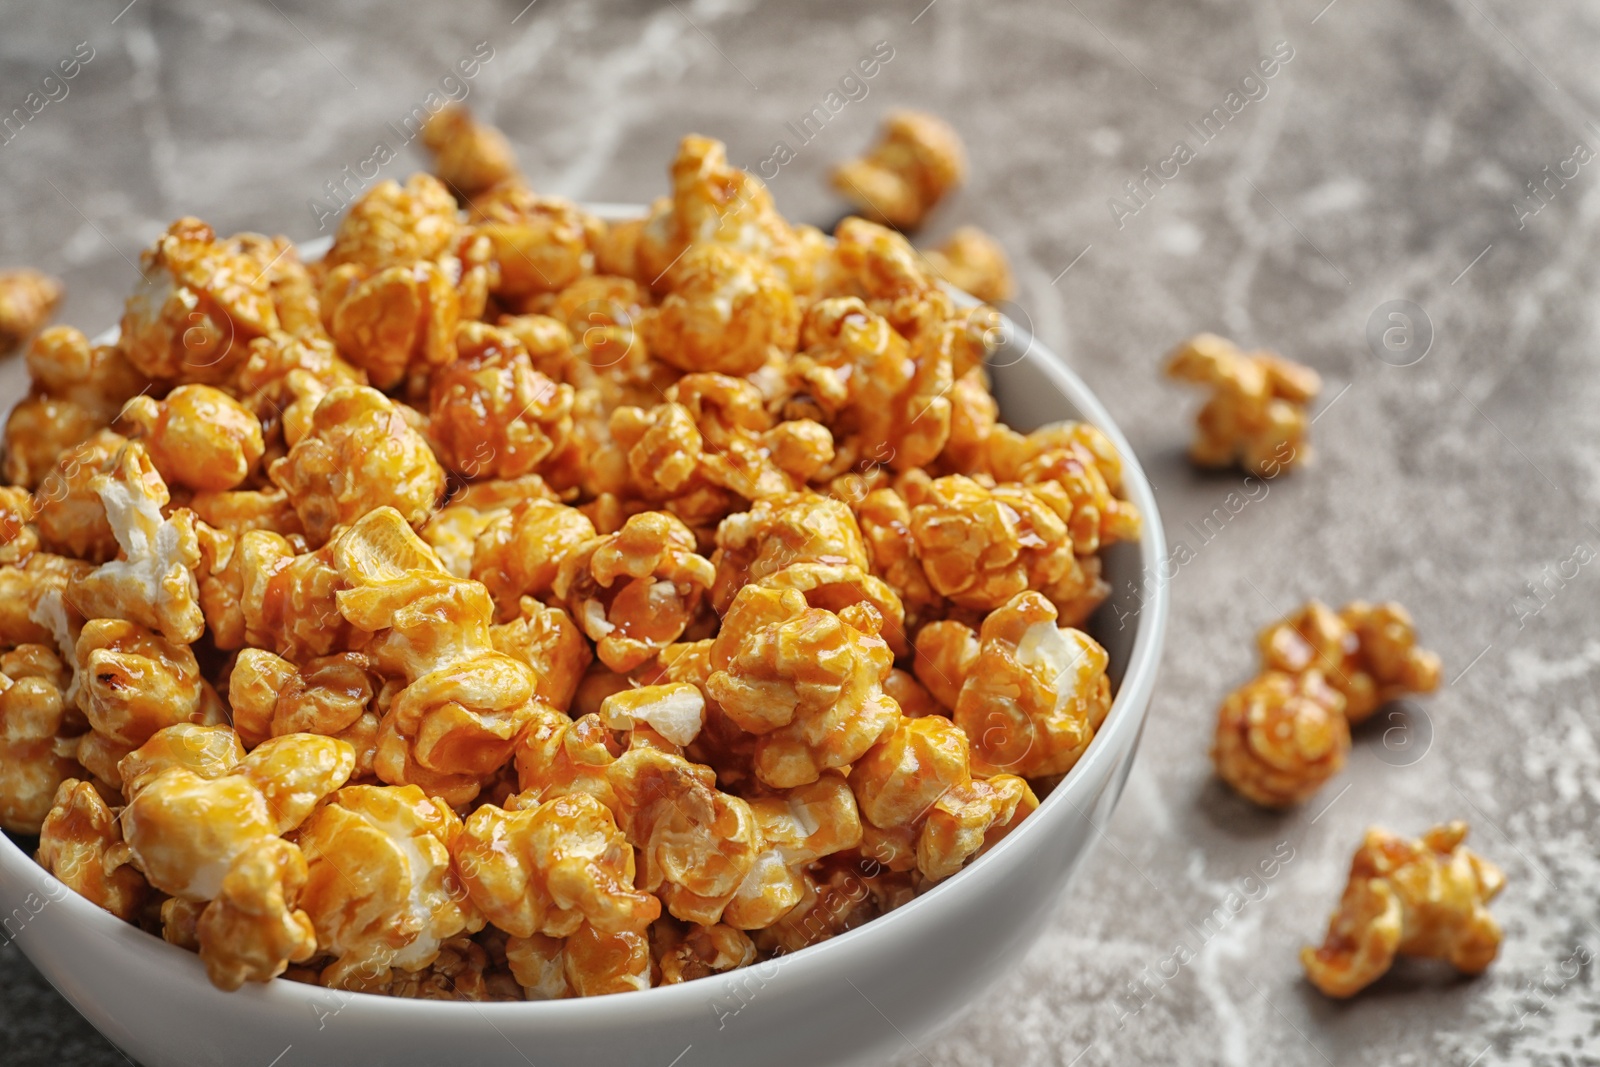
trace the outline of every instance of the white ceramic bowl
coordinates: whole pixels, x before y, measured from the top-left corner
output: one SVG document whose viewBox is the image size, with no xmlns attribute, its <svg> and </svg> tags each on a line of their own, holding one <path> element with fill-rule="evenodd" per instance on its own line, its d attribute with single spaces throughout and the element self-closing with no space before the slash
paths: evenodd
<svg viewBox="0 0 1600 1067">
<path fill-rule="evenodd" d="M 1158 574 L 1166 546 L 1153 492 L 1124 437 L 1082 381 L 1025 331 L 1013 324 L 991 370 L 1003 420 L 1021 430 L 1072 417 L 1102 428 L 1124 455 L 1126 494 L 1145 516 L 1142 542 L 1115 546 L 1105 554 L 1106 576 L 1123 604 L 1105 606 L 1089 628 L 1108 650 L 1116 697 L 1106 722 L 1076 767 L 1019 828 L 959 874 L 914 901 L 864 926 L 769 963 L 680 985 L 600 998 L 545 1002 L 479 1004 L 409 1000 L 334 992 L 283 980 L 226 993 L 211 987 L 196 957 L 118 920 L 63 887 L 11 841 L 0 836 L 0 919 L 38 969 L 101 1033 L 148 1067 L 339 1067 L 368 1062 L 393 1067 L 566 1067 L 579 1064 L 612 1067 L 776 1067 L 877 1063 L 922 1044 L 974 1002 L 997 977 L 1014 967 L 1112 814 L 1133 758 L 1156 677 L 1167 613 L 1166 586 L 1143 578 Z"/>
</svg>

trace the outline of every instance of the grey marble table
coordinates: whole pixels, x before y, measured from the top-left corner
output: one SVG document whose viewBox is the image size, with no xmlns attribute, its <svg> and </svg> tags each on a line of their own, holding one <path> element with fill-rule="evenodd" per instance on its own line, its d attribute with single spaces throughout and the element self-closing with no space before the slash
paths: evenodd
<svg viewBox="0 0 1600 1067">
<path fill-rule="evenodd" d="M 114 322 L 140 249 L 176 215 L 310 239 L 327 182 L 358 166 L 480 41 L 493 55 L 468 84 L 469 103 L 510 132 L 538 189 L 597 200 L 644 200 L 664 190 L 664 159 L 691 129 L 726 139 L 734 160 L 758 168 L 781 138 L 796 152 L 770 184 L 791 216 L 827 224 L 842 211 L 822 182 L 827 164 L 861 147 L 886 106 L 912 104 L 948 115 L 971 147 L 974 180 L 938 217 L 934 236 L 969 220 L 1003 240 L 1020 274 L 1018 307 L 1105 399 L 1152 474 L 1171 536 L 1191 550 L 1172 580 L 1175 611 L 1161 684 L 1126 795 L 1101 847 L 1005 982 L 942 1036 L 903 1050 L 907 1064 L 1600 1064 L 1600 990 L 1592 964 L 1563 979 L 1564 962 L 1600 952 L 1600 739 L 1600 565 L 1572 563 L 1600 551 L 1600 277 L 1599 7 L 1571 0 L 1255 0 L 807 3 L 720 0 L 582 4 L 573 0 L 325 5 L 296 0 L 216 6 L 194 0 L 0 1 L 0 114 L 8 114 L 84 41 L 93 54 L 58 98 L 0 147 L 0 266 L 31 264 L 64 276 L 71 292 L 58 318 L 94 330 Z M 1254 669 L 1254 629 L 1306 597 L 1401 599 L 1445 660 L 1447 684 L 1409 716 L 1359 731 L 1349 770 L 1301 812 L 1273 817 L 1245 807 L 1213 782 L 1206 757 L 1217 699 Z M 1320 932 L 1363 828 L 1374 821 L 1411 834 L 1451 817 L 1472 822 L 1473 844 L 1506 868 L 1510 884 L 1494 908 L 1507 932 L 1499 962 L 1476 981 L 1404 966 L 1352 1003 L 1327 1002 L 1301 979 L 1295 951 Z M 1157 375 L 1168 346 L 1201 327 L 1281 350 L 1324 374 L 1315 465 L 1235 513 L 1224 506 L 1239 479 L 1195 474 L 1181 457 L 1193 400 Z M 123 1063 L 10 945 L 0 950 L 0 1059 L 10 1067 Z M 881 41 L 894 52 L 877 76 L 805 145 L 786 130 Z M 422 159 L 408 146 L 384 173 L 399 176 Z M 1261 57 L 1277 54 L 1274 76 L 1246 81 Z M 1286 857 L 1270 881 L 1250 877 L 1271 856 Z M 21 372 L 15 356 L 3 366 L 8 399 Z M 1392 348 L 1368 340 L 1393 325 Z"/>
</svg>

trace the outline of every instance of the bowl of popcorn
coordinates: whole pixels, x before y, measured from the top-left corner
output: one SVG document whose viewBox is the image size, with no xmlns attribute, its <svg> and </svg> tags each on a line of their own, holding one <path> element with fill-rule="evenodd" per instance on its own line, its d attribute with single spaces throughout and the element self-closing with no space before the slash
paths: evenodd
<svg viewBox="0 0 1600 1067">
<path fill-rule="evenodd" d="M 783 219 L 760 181 L 729 165 L 718 141 L 687 136 L 672 163 L 670 193 L 646 209 L 594 211 L 529 189 L 499 132 L 447 110 L 428 129 L 438 174 L 376 184 L 353 203 L 325 248 L 178 221 L 148 249 L 119 330 L 94 340 L 67 326 L 43 330 L 26 351 L 31 385 L 6 424 L 0 532 L 0 900 L 9 935 L 92 1024 L 144 1064 L 775 1064 L 876 1062 L 943 1026 L 1019 960 L 1117 803 L 1152 694 L 1166 614 L 1155 499 L 1125 440 L 1084 383 L 1021 328 L 942 279 L 984 290 L 989 247 L 971 233 L 933 257 L 870 218 L 849 217 L 830 235 Z M 931 206 L 954 172 L 948 142 L 901 117 L 892 142 L 847 172 L 899 205 Z M 1134 591 L 1136 608 L 1107 604 L 1112 588 Z"/>
</svg>

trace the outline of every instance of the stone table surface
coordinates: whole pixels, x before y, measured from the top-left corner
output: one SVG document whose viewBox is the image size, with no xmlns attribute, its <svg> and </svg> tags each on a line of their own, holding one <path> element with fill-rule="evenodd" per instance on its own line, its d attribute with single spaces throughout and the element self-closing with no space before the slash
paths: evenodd
<svg viewBox="0 0 1600 1067">
<path fill-rule="evenodd" d="M 733 1 L 342 4 L 98 0 L 70 5 L 0 1 L 0 111 L 8 114 L 82 41 L 94 52 L 68 90 L 0 148 L 0 266 L 33 265 L 63 276 L 71 292 L 57 318 L 94 331 L 115 321 L 140 249 L 175 216 L 311 239 L 325 183 L 361 162 L 479 41 L 494 49 L 467 102 L 510 132 L 537 189 L 595 200 L 641 201 L 662 193 L 672 146 L 689 130 L 724 138 L 734 161 L 757 168 L 780 138 L 797 150 L 770 185 L 790 216 L 827 225 L 842 213 L 822 179 L 829 164 L 861 148 L 887 107 L 912 104 L 947 115 L 970 146 L 973 180 L 934 220 L 931 238 L 969 221 L 999 236 L 1020 275 L 1016 307 L 1108 403 L 1154 480 L 1171 539 L 1189 549 L 1171 579 L 1174 611 L 1162 677 L 1141 751 L 1107 837 L 1011 975 L 949 1030 L 897 1061 L 910 1064 L 1600 1064 L 1600 990 L 1591 961 L 1598 949 L 1600 612 L 1600 386 L 1596 264 L 1599 259 L 1600 7 L 1568 0 L 1255 0 L 812 3 Z M 1248 808 L 1216 784 L 1206 757 L 1218 699 L 1255 669 L 1254 630 L 1308 597 L 1399 599 L 1447 665 L 1440 692 L 1358 731 L 1349 769 L 1302 810 L 1275 816 Z M 1498 963 L 1475 981 L 1405 966 L 1350 1003 L 1328 1002 L 1302 980 L 1295 952 L 1322 929 L 1363 829 L 1374 821 L 1411 834 L 1453 817 L 1473 824 L 1472 843 L 1505 868 L 1510 883 L 1494 909 L 1507 934 Z M 1323 373 L 1315 464 L 1238 508 L 1239 477 L 1196 474 L 1182 458 L 1194 398 L 1160 380 L 1160 360 L 1177 339 L 1204 328 L 1282 351 Z M 7 1066 L 121 1064 L 124 1058 L 85 1024 L 11 945 L 0 949 L 0 1058 Z M 879 74 L 806 145 L 786 131 L 881 41 L 894 52 Z M 1132 197 L 1126 183 L 1165 166 L 1169 178 Z M 398 177 L 423 162 L 413 146 L 383 172 Z M 1277 53 L 1275 76 L 1246 82 L 1259 58 Z M 15 355 L 3 367 L 8 401 L 21 377 Z M 1275 878 L 1251 877 L 1276 855 Z"/>
</svg>

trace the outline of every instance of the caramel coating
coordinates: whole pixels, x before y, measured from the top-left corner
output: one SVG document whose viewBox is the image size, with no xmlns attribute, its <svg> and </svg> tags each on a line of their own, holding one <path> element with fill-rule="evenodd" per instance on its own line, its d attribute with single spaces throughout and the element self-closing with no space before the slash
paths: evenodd
<svg viewBox="0 0 1600 1067">
<path fill-rule="evenodd" d="M 692 246 L 672 268 L 670 288 L 648 330 L 650 349 L 657 357 L 685 371 L 711 371 L 733 375 L 751 374 L 766 361 L 770 349 L 793 350 L 799 332 L 799 313 L 789 286 L 775 269 L 757 257 L 719 244 Z"/>
<path fill-rule="evenodd" d="M 134 918 L 150 889 L 144 877 L 133 862 L 133 854 L 122 840 L 121 822 L 92 784 L 69 777 L 59 785 L 41 829 L 37 861 L 72 890 L 127 922 Z"/>
<path fill-rule="evenodd" d="M 1136 506 L 1116 495 L 1121 489 L 1121 460 L 1113 443 L 1100 431 L 1087 423 L 1067 422 L 1047 426 L 1024 436 L 1004 427 L 997 427 L 984 441 L 985 457 L 990 473 L 1001 482 L 1017 482 L 1027 486 L 1053 509 L 1066 525 L 1076 554 L 1086 556 L 1096 552 L 1103 546 L 1139 538 L 1142 518 Z"/>
<path fill-rule="evenodd" d="M 583 512 L 558 502 L 536 499 L 521 502 L 494 517 L 476 537 L 469 572 L 472 578 L 483 583 L 495 601 L 500 618 L 514 618 L 524 596 L 542 597 L 551 595 L 563 564 L 597 537 L 594 525 Z"/>
<path fill-rule="evenodd" d="M 238 989 L 245 981 L 265 982 L 283 973 L 291 962 L 306 962 L 316 953 L 317 943 L 310 919 L 293 905 L 306 881 L 308 867 L 298 847 L 280 838 L 265 838 L 235 858 L 222 882 L 219 895 L 201 911 L 196 928 L 197 951 L 213 984 L 224 990 Z"/>
<path fill-rule="evenodd" d="M 1361 600 L 1345 605 L 1337 614 L 1315 599 L 1290 616 L 1267 626 L 1257 640 L 1266 668 L 1293 673 L 1316 667 L 1345 698 L 1345 714 L 1352 725 L 1362 722 L 1383 705 L 1406 694 L 1431 692 L 1438 687 L 1442 668 L 1438 655 L 1416 646 L 1415 626 L 1408 612 L 1395 601 L 1372 605 Z"/>
<path fill-rule="evenodd" d="M 464 477 L 513 478 L 533 472 L 541 462 L 562 447 L 571 428 L 572 387 L 555 383 L 534 369 L 522 343 L 510 332 L 478 323 L 462 323 L 456 334 L 457 360 L 431 376 L 430 431 L 444 461 Z"/>
<path fill-rule="evenodd" d="M 1307 439 L 1310 423 L 1307 407 L 1321 389 L 1321 379 L 1313 370 L 1269 352 L 1245 353 L 1225 339 L 1212 334 L 1200 334 L 1181 344 L 1170 356 L 1165 370 L 1169 377 L 1207 387 L 1213 392 L 1197 418 L 1197 436 L 1189 451 L 1192 461 L 1203 467 L 1223 467 L 1235 465 L 1268 479 L 1310 461 L 1312 453 Z"/>
<path fill-rule="evenodd" d="M 317 545 L 326 541 L 336 525 L 349 523 L 383 506 L 395 507 L 408 522 L 418 526 L 427 519 L 444 493 L 446 475 L 425 440 L 408 423 L 395 404 L 374 389 L 357 386 L 339 386 L 329 391 L 316 407 L 309 433 L 268 469 L 273 482 L 289 494 L 309 536 Z"/>
<path fill-rule="evenodd" d="M 1497 956 L 1503 932 L 1486 907 L 1505 885 L 1501 869 L 1461 845 L 1469 830 L 1464 822 L 1457 821 L 1434 827 L 1417 840 L 1406 840 L 1376 826 L 1368 830 L 1352 861 L 1349 880 L 1322 947 L 1304 946 L 1300 959 L 1310 982 L 1329 997 L 1350 998 L 1384 974 L 1399 955 L 1442 959 L 1465 974 L 1481 974 Z"/>
<path fill-rule="evenodd" d="M 1011 300 L 1015 293 L 1015 285 L 1010 266 L 1002 248 L 994 238 L 976 226 L 961 226 L 940 247 L 926 253 L 928 268 L 935 276 L 983 301 L 993 303 Z"/>
<path fill-rule="evenodd" d="M 892 665 L 892 655 L 879 633 L 883 621 L 873 608 L 855 604 L 837 613 L 809 606 L 799 592 L 750 585 L 736 595 L 712 648 L 706 692 L 739 727 L 757 736 L 754 767 L 756 775 L 769 786 L 782 789 L 814 782 L 825 769 L 848 767 L 897 721 L 900 711 L 881 686 Z"/>
<path fill-rule="evenodd" d="M 329 268 L 349 264 L 374 273 L 393 267 L 408 267 L 420 261 L 433 260 L 445 251 L 459 229 L 456 204 L 448 189 L 431 175 L 413 174 L 403 187 L 390 179 L 375 185 L 353 204 L 342 221 L 326 261 Z"/>
<path fill-rule="evenodd" d="M 59 785 L 81 773 L 77 762 L 64 753 L 72 751 L 70 736 L 74 731 L 68 717 L 70 706 L 65 694 L 71 676 L 56 655 L 45 645 L 22 644 L 0 656 L 0 827 L 13 833 L 36 834 L 51 810 Z"/>
<path fill-rule="evenodd" d="M 166 482 L 198 490 L 222 491 L 236 488 L 250 475 L 265 452 L 260 424 L 252 413 L 223 391 L 204 385 L 182 385 L 159 401 L 141 395 L 129 403 L 122 417 L 140 430 L 154 465 Z"/>
<path fill-rule="evenodd" d="M 1228 695 L 1219 711 L 1212 758 L 1220 777 L 1247 799 L 1266 807 L 1283 808 L 1307 799 L 1344 766 L 1351 742 L 1342 693 L 1330 686 L 1319 670 L 1311 669 L 1295 675 L 1269 670 Z"/>
<path fill-rule="evenodd" d="M 421 129 L 422 143 L 433 153 L 436 176 L 463 198 L 469 198 L 517 174 L 514 152 L 505 136 L 497 128 L 476 122 L 466 108 L 451 103 L 435 113 Z"/>
<path fill-rule="evenodd" d="M 0 352 L 8 351 L 42 326 L 63 296 L 65 288 L 58 279 L 37 270 L 23 269 L 10 271 L 0 271 Z"/>
<path fill-rule="evenodd" d="M 9 418 L 6 431 L 5 477 L 11 482 L 38 489 L 63 455 L 115 420 L 124 403 L 150 385 L 114 346 L 94 346 L 80 330 L 60 325 L 40 332 L 28 347 L 26 360 L 32 385 L 28 396 L 19 402 Z"/>
<path fill-rule="evenodd" d="M 831 174 L 834 189 L 876 220 L 906 230 L 916 229 L 945 195 L 964 181 L 967 167 L 965 150 L 958 136 L 948 124 L 934 115 L 910 110 L 893 110 L 885 117 L 878 141 L 864 157 L 836 166 Z"/>
</svg>

